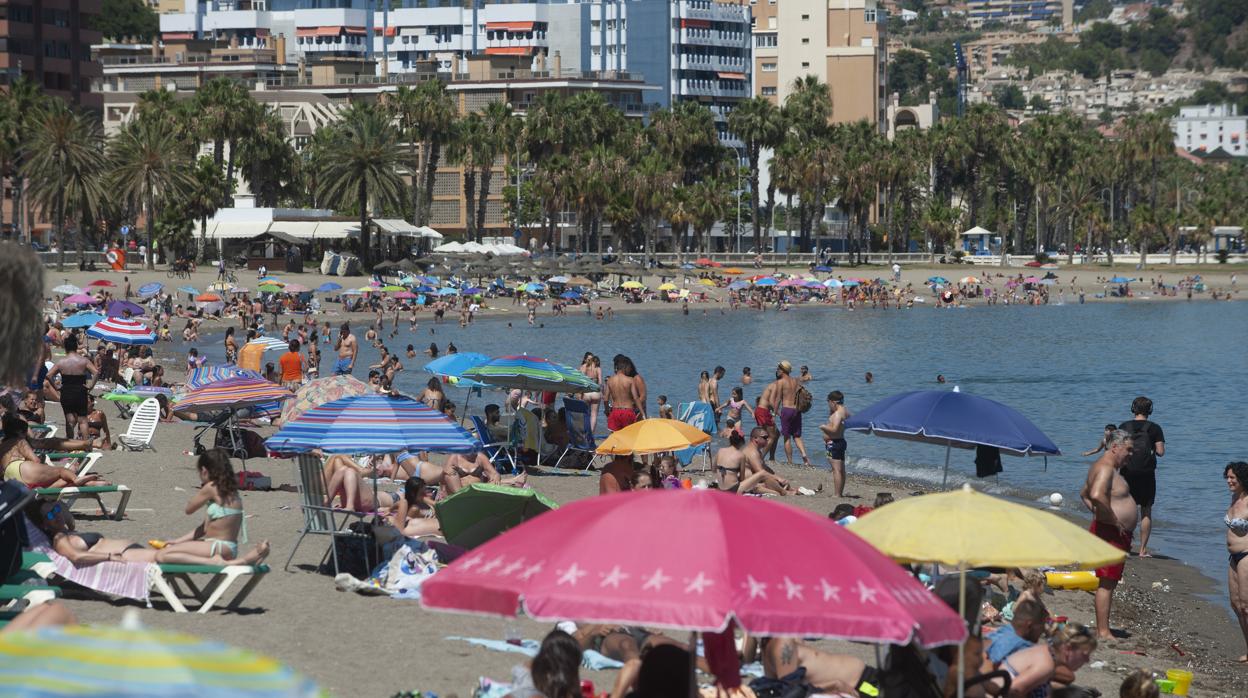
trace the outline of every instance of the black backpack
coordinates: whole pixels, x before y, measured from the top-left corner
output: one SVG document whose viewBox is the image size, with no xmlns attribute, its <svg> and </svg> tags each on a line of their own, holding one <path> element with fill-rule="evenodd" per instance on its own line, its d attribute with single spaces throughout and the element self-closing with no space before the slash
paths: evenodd
<svg viewBox="0 0 1248 698">
<path fill-rule="evenodd" d="M 0 483 L 0 582 L 8 578 L 21 569 L 22 550 L 28 543 L 22 512 L 29 502 L 34 499 L 35 493 L 18 482 L 10 480 Z"/>
<path fill-rule="evenodd" d="M 1133 473 L 1142 473 L 1154 471 L 1156 467 L 1156 459 L 1153 449 L 1154 445 L 1149 434 L 1149 427 L 1152 423 L 1147 420 L 1131 420 L 1119 426 L 1131 436 L 1133 447 L 1133 453 L 1128 463 L 1124 466 L 1123 470 Z"/>
</svg>

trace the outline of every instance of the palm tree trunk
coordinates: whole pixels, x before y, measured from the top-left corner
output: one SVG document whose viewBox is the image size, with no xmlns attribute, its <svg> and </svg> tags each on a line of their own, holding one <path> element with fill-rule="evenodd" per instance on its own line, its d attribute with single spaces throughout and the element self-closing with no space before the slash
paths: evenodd
<svg viewBox="0 0 1248 698">
<path fill-rule="evenodd" d="M 207 262 L 207 258 L 206 224 L 207 217 L 205 216 L 200 218 L 201 230 L 199 250 L 197 257 L 201 265 Z"/>
<path fill-rule="evenodd" d="M 750 181 L 751 216 L 755 249 L 759 248 L 761 244 L 761 222 L 758 215 L 759 203 L 758 189 L 759 171 L 759 148 L 755 146 L 750 148 L 749 155 Z"/>
<path fill-rule="evenodd" d="M 232 138 L 228 141 L 229 145 L 229 153 L 227 161 L 226 184 L 226 188 L 227 192 L 233 192 L 234 188 L 235 155 L 236 147 L 236 140 Z M 255 192 L 252 192 L 254 197 Z"/>
<path fill-rule="evenodd" d="M 766 230 L 768 239 L 771 238 L 773 218 L 775 203 L 776 186 L 770 183 L 767 190 L 767 223 Z M 761 249 L 761 239 L 755 239 L 755 250 Z"/>
<path fill-rule="evenodd" d="M 56 224 L 58 243 L 58 272 L 63 271 L 67 245 L 64 232 L 64 195 L 63 190 L 57 195 L 56 212 Z"/>
<path fill-rule="evenodd" d="M 371 232 L 368 226 L 368 192 L 366 183 L 362 178 L 357 187 L 357 197 L 360 219 L 360 258 L 362 267 L 366 272 L 371 269 Z"/>
<path fill-rule="evenodd" d="M 593 233 L 596 243 L 597 253 L 600 259 L 603 252 L 603 243 L 601 227 L 601 216 L 596 215 L 593 220 Z"/>
<path fill-rule="evenodd" d="M 424 162 L 422 197 L 419 215 L 416 221 L 417 225 L 428 225 L 431 215 L 432 198 L 438 164 L 440 159 L 441 143 L 435 139 L 430 139 L 426 144 L 430 153 Z"/>
<path fill-rule="evenodd" d="M 469 240 L 475 240 L 475 218 L 476 208 L 475 204 L 476 200 L 476 174 L 474 169 L 470 167 L 466 167 L 464 173 L 465 213 L 465 237 Z"/>
<path fill-rule="evenodd" d="M 155 218 L 155 201 L 153 189 L 150 183 L 146 186 L 146 201 L 147 217 L 145 229 L 147 243 L 145 251 L 145 269 L 150 270 L 155 270 L 153 251 L 153 242 L 154 238 L 153 233 Z"/>
<path fill-rule="evenodd" d="M 427 156 L 426 149 L 422 147 L 418 154 L 415 141 L 411 140 L 409 144 L 409 162 L 414 168 L 411 172 L 411 187 L 412 219 L 419 225 L 423 225 L 420 221 L 420 210 L 422 199 L 421 179 L 424 169 L 424 160 Z"/>
<path fill-rule="evenodd" d="M 485 226 L 485 219 L 491 180 L 492 170 L 490 165 L 486 165 L 481 170 L 478 176 L 479 184 L 479 194 L 477 202 L 477 210 L 476 214 L 477 218 L 475 228 L 477 242 L 481 243 L 482 232 Z"/>
</svg>

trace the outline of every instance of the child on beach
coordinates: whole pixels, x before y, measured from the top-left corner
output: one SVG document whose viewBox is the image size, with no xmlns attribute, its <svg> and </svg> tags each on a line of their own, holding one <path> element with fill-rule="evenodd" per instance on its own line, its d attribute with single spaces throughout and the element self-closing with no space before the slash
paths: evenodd
<svg viewBox="0 0 1248 698">
<path fill-rule="evenodd" d="M 672 406 L 668 403 L 666 395 L 658 395 L 658 406 L 659 418 L 668 419 L 674 419 L 674 412 Z"/>
<path fill-rule="evenodd" d="M 153 547 L 160 548 L 155 560 L 160 563 L 224 565 L 251 565 L 259 563 L 269 554 L 269 542 L 264 540 L 239 557 L 239 542 L 247 543 L 243 508 L 237 485 L 237 478 L 233 470 L 227 453 L 221 449 L 211 449 L 200 456 L 196 465 L 202 486 L 188 501 L 185 511 L 189 516 L 204 507 L 206 514 L 206 520 L 187 534 L 168 542 L 150 541 Z"/>
</svg>

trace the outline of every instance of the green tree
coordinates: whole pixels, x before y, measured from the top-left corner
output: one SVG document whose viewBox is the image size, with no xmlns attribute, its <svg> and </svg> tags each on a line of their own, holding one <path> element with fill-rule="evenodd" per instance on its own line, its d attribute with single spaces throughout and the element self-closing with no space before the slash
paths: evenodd
<svg viewBox="0 0 1248 698">
<path fill-rule="evenodd" d="M 52 214 L 59 243 L 58 271 L 62 270 L 69 241 L 65 226 L 66 217 L 73 214 L 84 216 L 95 214 L 104 195 L 102 179 L 106 164 L 102 133 L 97 120 L 88 115 L 71 111 L 61 99 L 47 101 L 29 121 L 33 127 L 26 145 L 22 173 L 29 183 L 31 199 L 45 212 Z M 80 238 L 78 251 L 83 252 Z"/>
<path fill-rule="evenodd" d="M 785 127 L 784 119 L 779 109 L 769 100 L 763 97 L 755 97 L 739 103 L 729 115 L 728 128 L 744 142 L 749 174 L 750 208 L 753 213 L 753 241 L 756 249 L 761 248 L 762 243 L 760 218 L 757 214 L 759 207 L 759 165 L 760 155 L 763 149 L 775 147 L 783 136 Z"/>
<path fill-rule="evenodd" d="M 1020 87 L 1013 84 L 996 86 L 993 91 L 993 99 L 998 105 L 1004 109 L 1012 109 L 1016 110 L 1023 109 L 1026 105 L 1026 100 Z"/>
<path fill-rule="evenodd" d="M 20 213 L 23 207 L 25 180 L 22 174 L 22 166 L 25 160 L 25 142 L 31 133 L 33 116 L 40 112 L 47 99 L 36 85 L 24 77 L 18 77 L 5 92 L 0 92 L 0 175 L 8 177 L 13 190 L 10 226 L 15 233 L 21 228 Z M 28 229 L 25 236 L 30 237 Z"/>
<path fill-rule="evenodd" d="M 413 167 L 411 178 L 411 203 L 415 225 L 428 225 L 434 184 L 442 152 L 453 136 L 456 111 L 454 101 L 441 80 L 435 79 L 422 82 L 416 89 L 401 85 L 387 105 L 398 121 L 398 127 L 409 148 L 409 158 Z"/>
<path fill-rule="evenodd" d="M 239 172 L 246 179 L 258 207 L 277 207 L 284 201 L 294 198 L 298 195 L 300 187 L 299 156 L 287 136 L 287 128 L 279 113 L 274 109 L 252 101 L 248 108 L 254 112 L 245 119 L 249 126 L 236 140 Z M 228 187 L 222 199 L 228 199 L 229 194 Z M 229 186 L 230 180 L 223 180 Z"/>
<path fill-rule="evenodd" d="M 150 41 L 156 36 L 159 30 L 159 21 L 156 13 L 144 0 L 103 0 L 102 10 L 96 19 L 96 28 L 101 31 L 105 39 L 112 39 L 122 41 L 132 38 L 145 42 Z"/>
<path fill-rule="evenodd" d="M 213 143 L 213 159 L 219 168 L 223 166 L 227 182 L 233 183 L 237 141 L 247 133 L 257 113 L 253 100 L 244 86 L 230 78 L 218 77 L 208 81 L 196 92 L 193 108 L 198 116 L 196 121 L 201 131 L 201 137 Z"/>
<path fill-rule="evenodd" d="M 144 211 L 147 241 L 145 265 L 148 270 L 154 270 L 153 243 L 153 228 L 158 218 L 157 200 L 168 201 L 191 188 L 191 161 L 173 129 L 158 121 L 132 120 L 110 141 L 111 177 L 112 191 L 124 198 L 141 205 Z"/>
<path fill-rule="evenodd" d="M 185 192 L 182 204 L 188 217 L 199 222 L 200 226 L 199 257 L 201 263 L 206 262 L 208 257 L 206 231 L 206 220 L 215 214 L 224 198 L 228 195 L 228 185 L 219 169 L 210 157 L 202 156 L 195 163 L 189 188 Z"/>
<path fill-rule="evenodd" d="M 314 166 L 317 171 L 317 183 L 324 201 L 332 202 L 340 210 L 353 207 L 358 210 L 360 226 L 360 259 L 366 269 L 371 268 L 371 232 L 369 228 L 370 201 L 380 208 L 400 205 L 404 186 L 398 171 L 405 164 L 398 131 L 387 114 L 375 105 L 356 103 L 343 113 L 341 120 L 330 126 L 329 139 Z"/>
</svg>

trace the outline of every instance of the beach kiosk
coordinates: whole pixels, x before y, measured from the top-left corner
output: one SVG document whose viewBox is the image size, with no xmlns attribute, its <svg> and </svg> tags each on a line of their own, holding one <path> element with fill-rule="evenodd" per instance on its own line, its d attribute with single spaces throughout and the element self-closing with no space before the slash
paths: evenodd
<svg viewBox="0 0 1248 698">
<path fill-rule="evenodd" d="M 960 234 L 961 242 L 960 248 L 968 254 L 975 254 L 986 255 L 995 253 L 1000 244 L 1000 239 L 995 233 L 979 226 L 976 226 Z"/>
<path fill-rule="evenodd" d="M 1211 251 L 1216 252 L 1226 250 L 1233 253 L 1242 251 L 1244 248 L 1243 237 L 1243 229 L 1239 226 L 1217 226 L 1212 230 Z"/>
</svg>

